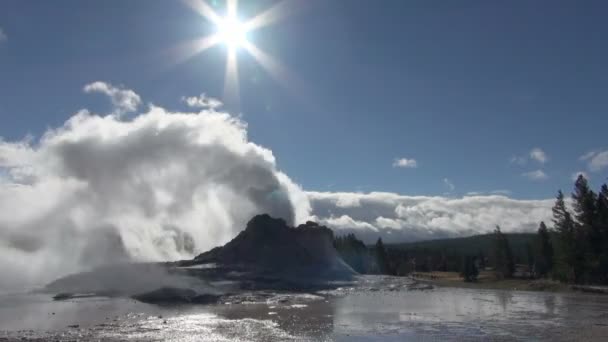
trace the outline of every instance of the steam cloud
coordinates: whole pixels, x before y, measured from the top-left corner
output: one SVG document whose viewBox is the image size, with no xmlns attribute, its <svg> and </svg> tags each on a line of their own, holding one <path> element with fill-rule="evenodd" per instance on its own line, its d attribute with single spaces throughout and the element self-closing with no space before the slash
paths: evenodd
<svg viewBox="0 0 608 342">
<path fill-rule="evenodd" d="M 255 214 L 266 213 L 283 218 L 290 223 L 304 220 L 309 210 L 296 210 L 291 203 L 299 203 L 305 196 L 299 188 L 277 169 L 271 151 L 247 141 L 246 126 L 243 122 L 225 113 L 210 112 L 190 113 L 171 113 L 159 107 L 151 107 L 148 112 L 124 122 L 117 115 L 99 116 L 84 110 L 76 114 L 58 129 L 47 131 L 37 144 L 27 141 L 11 143 L 0 141 L 0 213 L 0 271 L 4 276 L 0 286 L 46 281 L 60 275 L 104 263 L 126 260 L 172 260 L 191 257 L 197 253 L 227 241 Z"/>
<path fill-rule="evenodd" d="M 254 214 L 265 213 L 284 218 L 289 224 L 300 223 L 312 218 L 330 226 L 339 234 L 353 231 L 370 243 L 379 236 L 389 241 L 396 241 L 464 235 L 491 231 L 496 223 L 506 231 L 534 230 L 541 219 L 548 220 L 552 200 L 520 201 L 501 196 L 478 196 L 453 199 L 442 197 L 411 197 L 388 193 L 369 194 L 305 192 L 278 169 L 271 151 L 247 140 L 247 125 L 237 118 L 208 107 L 197 113 L 171 112 L 163 108 L 151 106 L 147 111 L 125 119 L 120 114 L 137 108 L 140 96 L 129 90 L 97 82 L 86 91 L 99 91 L 109 96 L 115 107 L 111 115 L 101 115 L 82 110 L 68 119 L 62 127 L 49 130 L 37 141 L 30 139 L 13 142 L 0 141 L 0 290 L 26 285 L 40 285 L 63 275 L 103 264 L 132 260 L 173 260 L 187 258 L 232 239 Z"/>
</svg>

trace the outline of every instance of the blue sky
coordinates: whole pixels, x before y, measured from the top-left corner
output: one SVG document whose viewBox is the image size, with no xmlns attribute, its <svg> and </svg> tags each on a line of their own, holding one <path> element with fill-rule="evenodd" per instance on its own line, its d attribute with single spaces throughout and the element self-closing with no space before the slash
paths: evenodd
<svg viewBox="0 0 608 342">
<path fill-rule="evenodd" d="M 343 0 L 308 2 L 283 20 L 248 34 L 250 41 L 285 65 L 305 86 L 285 86 L 273 79 L 246 51 L 238 51 L 241 109 L 251 140 L 272 150 L 281 169 L 306 190 L 329 191 L 387 191 L 413 195 L 463 195 L 470 192 L 509 190 L 514 198 L 549 198 L 560 188 L 570 191 L 573 172 L 586 171 L 595 187 L 606 180 L 606 166 L 588 170 L 587 162 L 578 159 L 587 152 L 607 150 L 606 129 L 608 122 L 608 44 L 607 3 L 603 1 L 400 1 Z M 108 111 L 108 99 L 82 93 L 83 85 L 99 80 L 135 90 L 146 103 L 154 103 L 175 110 L 187 110 L 180 98 L 204 93 L 221 99 L 223 93 L 226 47 L 220 44 L 178 64 L 169 52 L 176 44 L 211 33 L 215 28 L 190 8 L 177 1 L 28 1 L 2 0 L 0 10 L 0 137 L 11 142 L 30 134 L 38 136 L 50 127 L 57 127 L 83 106 L 99 112 Z M 238 14 L 248 18 L 275 4 L 275 1 L 242 1 Z M 396 158 L 415 159 L 416 168 L 393 167 Z M 522 174 L 542 170 L 547 179 L 532 180 Z M 545 157 L 529 158 L 534 147 L 543 150 Z"/>
</svg>

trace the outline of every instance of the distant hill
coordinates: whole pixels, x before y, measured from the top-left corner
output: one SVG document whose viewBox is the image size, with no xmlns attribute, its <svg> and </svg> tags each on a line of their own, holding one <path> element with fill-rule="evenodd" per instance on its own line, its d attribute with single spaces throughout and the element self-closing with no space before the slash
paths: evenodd
<svg viewBox="0 0 608 342">
<path fill-rule="evenodd" d="M 444 255 L 448 259 L 457 262 L 465 255 L 477 255 L 482 254 L 487 258 L 491 259 L 493 255 L 495 246 L 495 236 L 491 233 L 489 234 L 477 235 L 468 237 L 432 240 L 393 244 L 386 244 L 387 249 L 395 251 L 407 252 L 410 257 L 420 257 Z M 536 234 L 532 233 L 511 233 L 506 235 L 511 247 L 516 263 L 526 263 L 528 255 L 527 249 L 527 245 L 534 246 Z"/>
</svg>

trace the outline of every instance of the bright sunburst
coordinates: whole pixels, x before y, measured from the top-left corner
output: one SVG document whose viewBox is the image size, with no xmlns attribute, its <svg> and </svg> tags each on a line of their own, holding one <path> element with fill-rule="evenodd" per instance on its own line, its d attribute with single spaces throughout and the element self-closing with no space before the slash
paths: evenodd
<svg viewBox="0 0 608 342">
<path fill-rule="evenodd" d="M 238 107 L 239 99 L 239 88 L 237 60 L 237 49 L 242 49 L 246 51 L 275 79 L 282 84 L 295 83 L 287 80 L 287 69 L 276 60 L 248 40 L 248 34 L 258 29 L 281 19 L 288 12 L 292 10 L 291 5 L 299 2 L 286 0 L 278 3 L 265 11 L 246 21 L 239 21 L 237 0 L 227 0 L 227 13 L 223 18 L 204 0 L 181 0 L 207 20 L 215 24 L 216 30 L 214 34 L 181 44 L 184 49 L 176 59 L 182 61 L 218 44 L 225 44 L 227 48 L 226 68 L 224 92 L 224 101 L 231 102 Z"/>
<path fill-rule="evenodd" d="M 221 42 L 225 43 L 230 49 L 233 49 L 244 46 L 247 42 L 247 29 L 245 25 L 239 21 L 237 17 L 233 15 L 228 15 L 220 20 L 217 24 L 217 33 Z"/>
</svg>

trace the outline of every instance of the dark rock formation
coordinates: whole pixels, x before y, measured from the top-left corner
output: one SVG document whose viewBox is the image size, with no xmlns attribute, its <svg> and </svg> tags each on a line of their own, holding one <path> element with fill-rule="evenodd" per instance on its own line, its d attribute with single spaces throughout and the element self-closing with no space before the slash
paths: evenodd
<svg viewBox="0 0 608 342">
<path fill-rule="evenodd" d="M 210 304 L 217 303 L 220 297 L 219 295 L 205 294 L 200 294 L 191 289 L 183 288 L 164 287 L 159 289 L 145 293 L 132 296 L 135 299 L 147 303 L 159 304 L 168 303 L 172 304 L 181 303 Z"/>
<path fill-rule="evenodd" d="M 329 228 L 310 221 L 295 228 L 288 226 L 284 220 L 276 219 L 265 214 L 256 216 L 249 221 L 245 230 L 231 241 L 222 247 L 217 247 L 196 257 L 192 264 L 213 263 L 220 265 L 238 267 L 253 271 L 261 271 L 291 275 L 330 277 L 341 277 L 354 274 L 354 272 L 340 257 L 333 246 L 333 233 Z"/>
<path fill-rule="evenodd" d="M 175 262 L 123 264 L 98 267 L 91 271 L 66 276 L 47 285 L 44 290 L 56 294 L 55 300 L 63 300 L 93 295 L 126 296 L 148 303 L 193 303 L 202 304 L 217 303 L 220 299 L 228 302 L 244 294 L 261 293 L 265 291 L 287 291 L 292 292 L 313 291 L 336 287 L 339 280 L 351 281 L 355 273 L 341 258 L 333 246 L 333 234 L 330 229 L 312 222 L 308 222 L 295 228 L 288 226 L 284 220 L 272 218 L 268 215 L 258 215 L 249 221 L 245 230 L 224 246 L 215 248 L 198 256 L 194 259 Z"/>
</svg>

